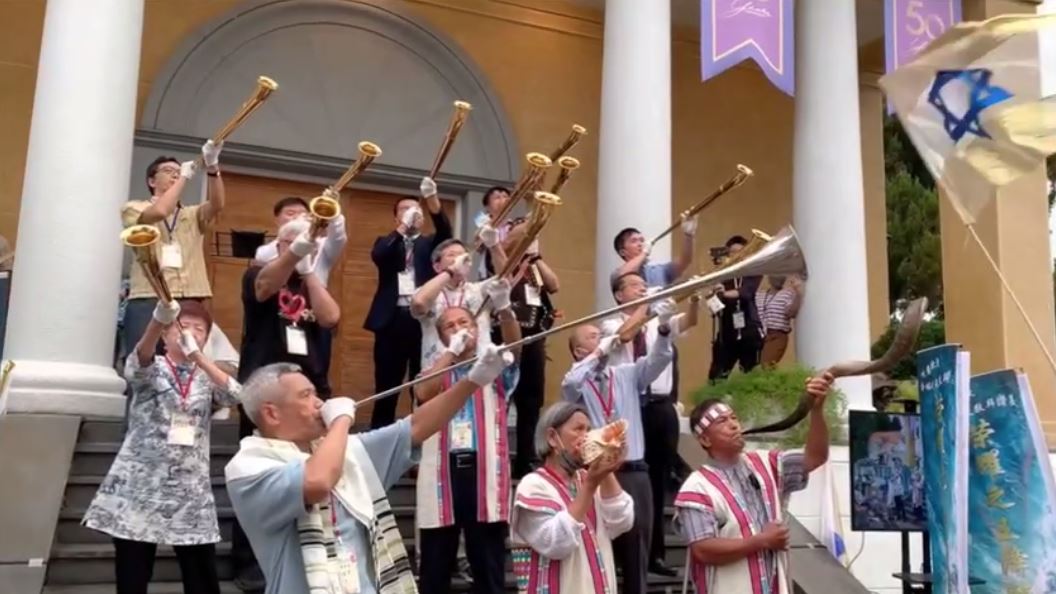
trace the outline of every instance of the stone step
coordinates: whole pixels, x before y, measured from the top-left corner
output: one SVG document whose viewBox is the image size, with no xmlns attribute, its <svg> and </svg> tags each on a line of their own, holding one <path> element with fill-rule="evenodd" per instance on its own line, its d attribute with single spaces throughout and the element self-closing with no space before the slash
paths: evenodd
<svg viewBox="0 0 1056 594">
<path fill-rule="evenodd" d="M 105 476 L 121 446 L 119 443 L 80 443 L 76 445 L 70 471 L 70 475 L 94 475 Z M 211 444 L 210 471 L 211 476 L 222 477 L 224 467 L 237 451 L 237 446 Z"/>
<path fill-rule="evenodd" d="M 122 443 L 124 438 L 123 423 L 118 421 L 94 418 L 86 418 L 81 425 L 77 443 L 87 444 L 102 443 Z M 210 440 L 215 445 L 238 445 L 238 421 L 226 420 L 224 421 L 213 421 L 210 428 Z"/>
<path fill-rule="evenodd" d="M 57 594 L 93 594 L 113 591 L 113 549 L 110 545 L 89 544 L 85 545 L 62 545 L 54 547 L 48 567 L 46 593 Z M 172 547 L 162 546 L 157 550 L 150 593 L 181 592 L 179 566 Z M 217 568 L 220 578 L 225 584 L 224 594 L 230 593 L 232 572 L 229 543 L 218 543 L 217 548 Z M 670 578 L 649 574 L 649 593 L 676 592 L 681 585 L 681 577 Z M 507 560 L 506 592 L 516 592 L 515 582 Z M 464 592 L 469 590 L 468 584 L 456 577 L 452 584 L 452 592 Z"/>
</svg>

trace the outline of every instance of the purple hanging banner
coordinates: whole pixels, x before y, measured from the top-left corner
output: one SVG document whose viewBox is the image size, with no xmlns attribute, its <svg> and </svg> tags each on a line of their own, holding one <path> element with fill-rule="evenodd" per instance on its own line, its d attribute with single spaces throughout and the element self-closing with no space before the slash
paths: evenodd
<svg viewBox="0 0 1056 594">
<path fill-rule="evenodd" d="M 794 57 L 793 0 L 702 0 L 701 11 L 701 56 L 703 80 L 708 80 L 734 65 L 746 59 L 751 59 L 757 63 L 771 82 L 788 95 L 794 95 Z"/>
<path fill-rule="evenodd" d="M 885 0 L 886 72 L 890 73 L 902 65 L 911 61 L 932 41 L 961 20 L 961 0 Z"/>
</svg>

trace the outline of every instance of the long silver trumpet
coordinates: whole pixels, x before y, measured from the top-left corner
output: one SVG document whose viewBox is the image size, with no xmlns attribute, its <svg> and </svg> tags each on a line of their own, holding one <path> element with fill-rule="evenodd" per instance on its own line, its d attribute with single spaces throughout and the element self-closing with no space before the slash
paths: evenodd
<svg viewBox="0 0 1056 594">
<path fill-rule="evenodd" d="M 500 347 L 500 352 L 509 350 L 541 340 L 551 335 L 585 324 L 609 317 L 622 311 L 667 298 L 676 298 L 710 288 L 717 284 L 739 277 L 798 274 L 806 279 L 807 267 L 795 231 L 791 226 L 787 226 L 773 236 L 756 252 L 740 261 L 710 273 L 695 276 L 683 282 L 669 287 L 647 296 L 588 315 Z M 453 370 L 472 365 L 478 358 L 473 358 L 427 373 L 402 384 L 358 401 L 359 405 L 396 394 L 412 386 L 441 376 Z"/>
</svg>

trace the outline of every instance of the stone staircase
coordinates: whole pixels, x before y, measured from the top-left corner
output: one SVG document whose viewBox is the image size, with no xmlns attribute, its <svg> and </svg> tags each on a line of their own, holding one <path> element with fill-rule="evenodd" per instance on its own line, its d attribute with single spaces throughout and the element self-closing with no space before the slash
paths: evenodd
<svg viewBox="0 0 1056 594">
<path fill-rule="evenodd" d="M 109 594 L 114 592 L 114 551 L 109 536 L 81 526 L 80 522 L 121 444 L 121 423 L 117 421 L 86 419 L 82 424 L 72 463 L 47 572 L 44 594 Z M 223 541 L 217 547 L 218 570 L 223 594 L 240 592 L 230 581 L 233 577 L 230 553 L 230 542 L 234 514 L 224 485 L 223 468 L 237 449 L 237 422 L 214 422 L 212 434 L 211 470 L 213 487 Z M 404 477 L 389 494 L 400 531 L 411 556 L 415 555 L 414 530 L 415 490 L 413 480 Z M 162 594 L 182 592 L 179 567 L 173 549 L 159 546 L 150 592 Z M 667 563 L 673 567 L 683 567 L 686 551 L 685 542 L 669 530 L 667 536 Z M 680 593 L 682 579 L 650 575 L 650 593 Z M 510 559 L 507 558 L 507 592 L 515 592 Z M 468 592 L 468 584 L 456 578 L 453 583 L 453 592 Z M 667 506 L 669 521 L 674 508 Z"/>
</svg>

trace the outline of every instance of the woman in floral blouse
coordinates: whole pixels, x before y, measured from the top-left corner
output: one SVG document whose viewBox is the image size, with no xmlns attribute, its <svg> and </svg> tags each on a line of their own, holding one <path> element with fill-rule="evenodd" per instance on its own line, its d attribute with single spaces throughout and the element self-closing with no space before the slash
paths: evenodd
<svg viewBox="0 0 1056 594">
<path fill-rule="evenodd" d="M 129 415 L 129 428 L 121 448 L 84 518 L 84 526 L 112 535 L 116 551 L 117 594 L 145 594 L 151 577 L 157 545 L 173 545 L 180 565 L 185 594 L 220 594 L 214 548 L 220 537 L 210 478 L 209 420 L 214 407 L 236 405 L 240 385 L 200 353 L 213 322 L 209 313 L 198 301 L 166 304 L 159 301 L 149 325 L 126 362 L 125 373 L 133 392 Z M 163 341 L 165 355 L 154 355 L 158 340 Z"/>
</svg>

